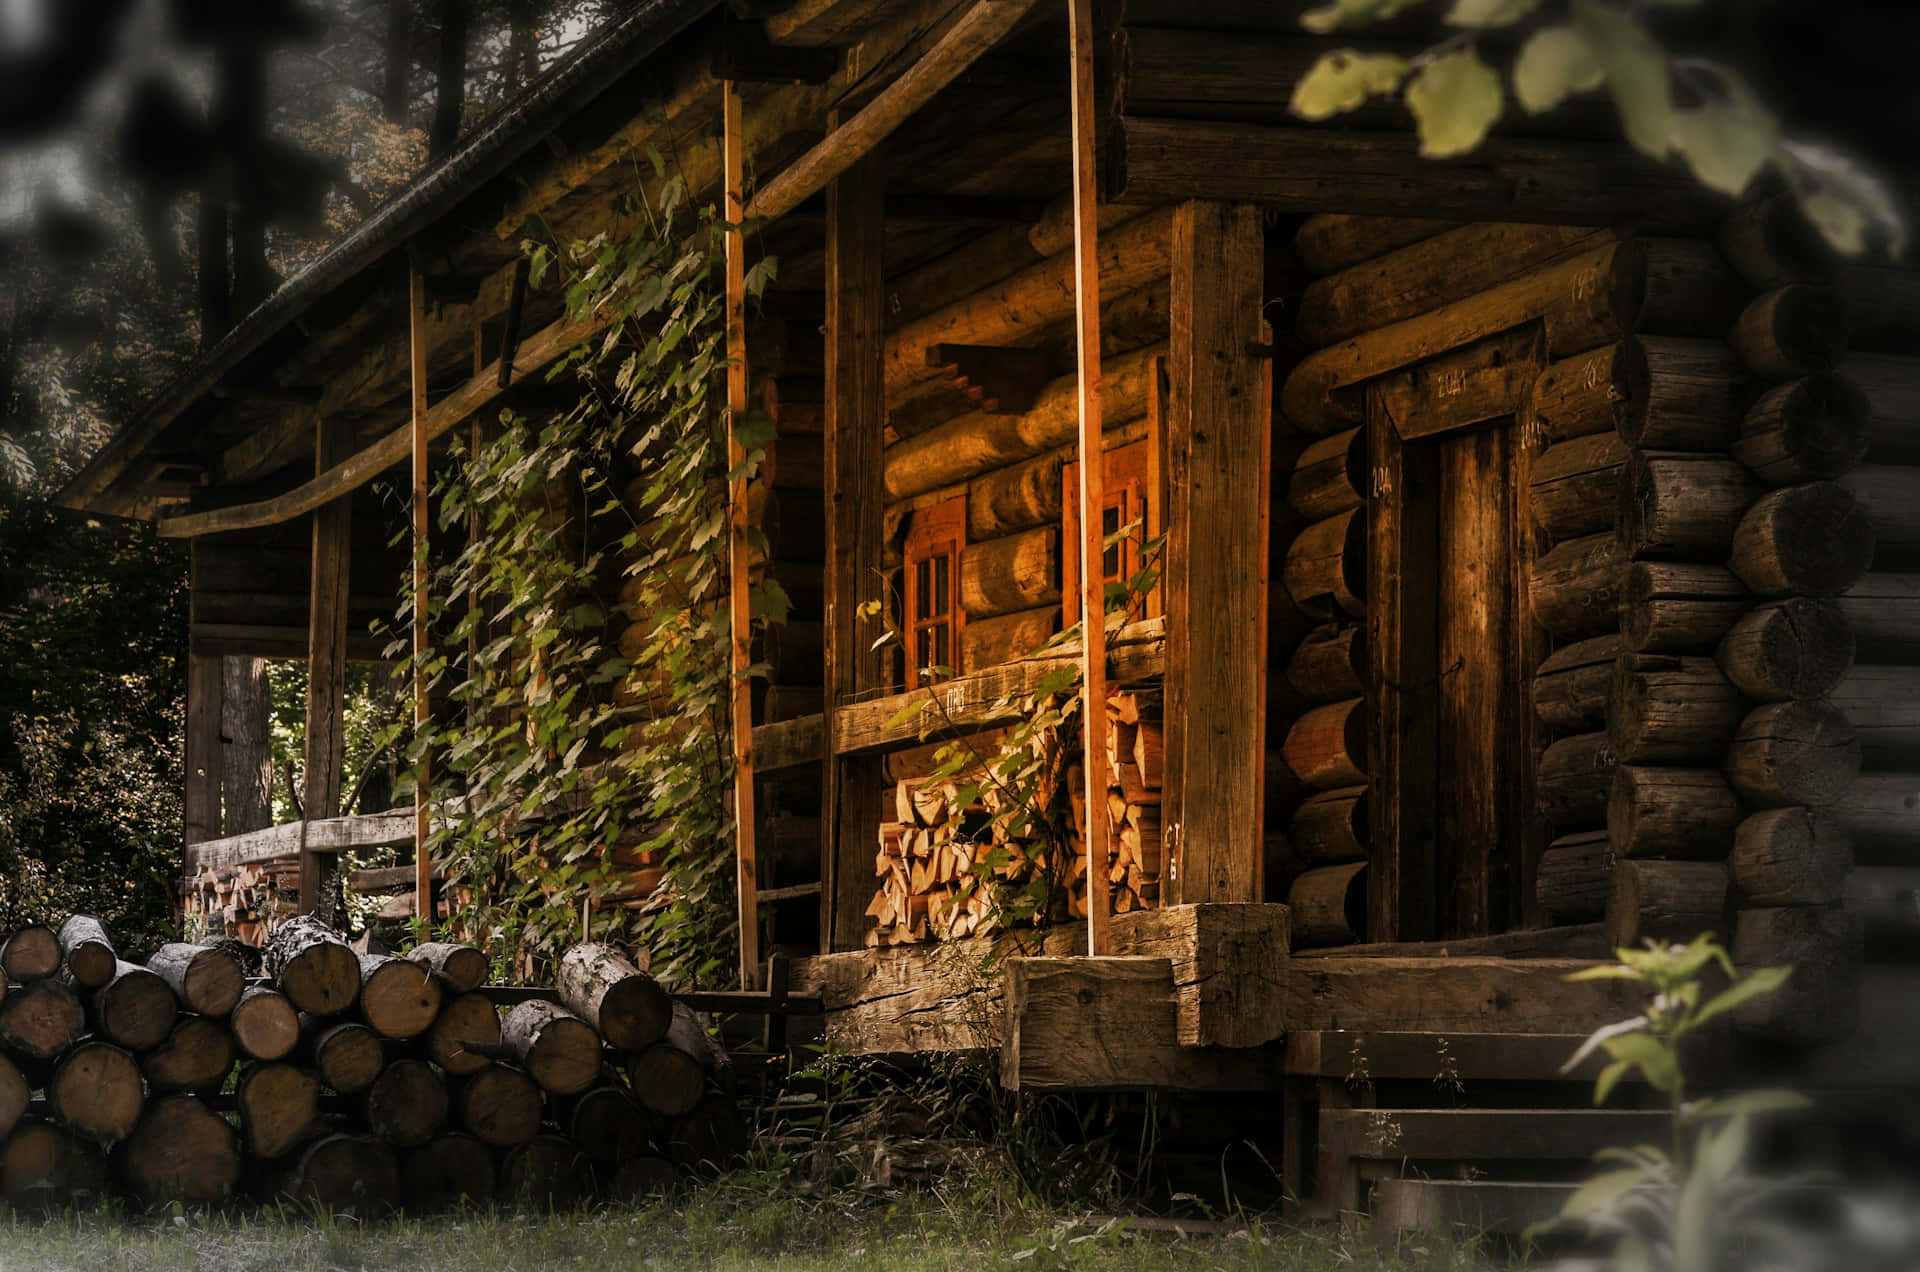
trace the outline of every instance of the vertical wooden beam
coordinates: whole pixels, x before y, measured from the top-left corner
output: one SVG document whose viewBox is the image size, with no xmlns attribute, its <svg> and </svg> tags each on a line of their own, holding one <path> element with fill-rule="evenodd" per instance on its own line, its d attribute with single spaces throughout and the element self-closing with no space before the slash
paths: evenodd
<svg viewBox="0 0 1920 1272">
<path fill-rule="evenodd" d="M 409 269 L 409 344 L 411 395 L 411 496 L 413 701 L 415 734 L 425 733 L 430 723 L 429 689 L 426 668 L 429 656 L 428 532 L 430 523 L 427 415 L 427 353 L 425 278 L 416 264 Z M 430 940 L 434 912 L 429 838 L 431 825 L 431 748 L 421 752 L 415 794 L 415 902 L 418 940 Z M 475 362 L 480 362 L 479 331 L 475 329 Z"/>
<path fill-rule="evenodd" d="M 339 816 L 343 780 L 347 618 L 350 569 L 351 495 L 346 493 L 313 512 L 303 813 L 308 821 Z M 300 909 L 333 922 L 337 860 L 334 855 L 302 851 L 300 859 Z M 350 424 L 343 420 L 320 420 L 316 429 L 315 472 L 322 472 L 347 456 L 355 442 Z"/>
<path fill-rule="evenodd" d="M 1108 876 L 1110 828 L 1105 814 L 1108 783 L 1106 746 L 1107 718 L 1106 648 L 1103 557 L 1105 484 L 1102 426 L 1101 346 L 1093 47 L 1091 0 L 1069 0 L 1073 216 L 1075 281 L 1080 552 L 1081 700 L 1086 822 L 1083 839 L 1086 856 L 1088 954 L 1097 956 L 1106 953 L 1110 886 Z"/>
<path fill-rule="evenodd" d="M 1175 889 L 1179 902 L 1252 902 L 1262 900 L 1261 806 L 1264 756 L 1265 612 L 1268 581 L 1266 527 L 1270 454 L 1262 312 L 1264 245 L 1260 211 L 1255 206 L 1192 201 L 1176 209 L 1173 225 L 1169 363 L 1168 454 L 1170 505 L 1165 579 L 1168 628 L 1166 768 L 1163 815 L 1174 834 Z"/>
<path fill-rule="evenodd" d="M 221 739 L 222 694 L 222 659 L 218 656 L 189 654 L 187 662 L 184 816 L 184 840 L 189 845 L 221 837 L 220 798 L 222 766 Z"/>
<path fill-rule="evenodd" d="M 864 593 L 880 594 L 884 499 L 882 486 L 884 301 L 883 256 L 884 180 L 881 160 L 870 155 L 829 183 L 826 193 L 826 410 L 825 715 L 829 739 L 837 706 L 886 683 L 882 654 L 861 633 L 856 615 Z M 869 864 L 880 820 L 881 775 L 877 758 L 827 756 L 824 773 L 822 949 L 846 949 L 860 946 L 875 885 Z"/>
<path fill-rule="evenodd" d="M 759 947 L 751 711 L 751 610 L 748 571 L 750 555 L 748 494 L 745 467 L 748 453 L 737 436 L 749 409 L 745 311 L 744 168 L 741 103 L 736 83 L 723 81 L 723 155 L 726 205 L 725 272 L 729 486 L 728 593 L 731 639 L 732 733 L 741 986 L 751 990 L 758 977 Z"/>
</svg>

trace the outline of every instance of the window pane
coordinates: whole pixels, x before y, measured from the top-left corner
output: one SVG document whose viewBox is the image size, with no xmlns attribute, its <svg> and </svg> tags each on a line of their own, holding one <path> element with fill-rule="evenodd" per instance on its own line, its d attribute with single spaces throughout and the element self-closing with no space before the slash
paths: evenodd
<svg viewBox="0 0 1920 1272">
<path fill-rule="evenodd" d="M 937 617 L 945 616 L 950 610 L 951 559 L 949 555 L 943 554 L 932 559 L 933 574 L 930 615 Z"/>
<path fill-rule="evenodd" d="M 912 618 L 917 621 L 930 617 L 932 613 L 931 604 L 931 562 L 923 560 L 915 564 L 915 592 Z"/>
</svg>

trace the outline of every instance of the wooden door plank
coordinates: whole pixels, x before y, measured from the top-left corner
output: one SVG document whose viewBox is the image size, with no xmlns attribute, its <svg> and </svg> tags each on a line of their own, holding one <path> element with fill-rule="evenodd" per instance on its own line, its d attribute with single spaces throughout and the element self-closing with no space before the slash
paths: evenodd
<svg viewBox="0 0 1920 1272">
<path fill-rule="evenodd" d="M 344 709 L 351 544 L 351 496 L 342 495 L 314 511 L 312 525 L 304 787 L 302 806 L 306 818 L 318 820 L 339 816 L 344 764 Z M 337 862 L 329 856 L 304 851 L 300 858 L 300 912 L 318 915 L 330 922 L 334 920 Z M 316 428 L 315 466 L 323 473 L 345 454 L 354 442 L 350 423 L 343 420 L 322 421 Z"/>
</svg>

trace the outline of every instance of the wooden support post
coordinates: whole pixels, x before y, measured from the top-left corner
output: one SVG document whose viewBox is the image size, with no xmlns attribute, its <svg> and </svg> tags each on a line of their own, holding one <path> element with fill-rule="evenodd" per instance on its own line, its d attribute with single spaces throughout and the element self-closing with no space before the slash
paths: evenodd
<svg viewBox="0 0 1920 1272">
<path fill-rule="evenodd" d="M 877 587 L 883 540 L 882 452 L 885 405 L 882 366 L 885 297 L 883 274 L 884 184 L 881 159 L 873 155 L 843 172 L 827 186 L 826 261 L 826 392 L 825 737 L 833 739 L 837 710 L 863 692 L 886 687 L 881 654 L 861 632 L 857 617 L 863 589 Z M 872 756 L 838 756 L 829 749 L 824 771 L 822 950 L 852 949 L 861 946 L 873 889 L 870 861 L 881 815 L 879 759 Z"/>
<path fill-rule="evenodd" d="M 730 622 L 732 691 L 731 732 L 734 763 L 734 798 L 741 988 L 754 989 L 758 977 L 759 947 L 750 678 L 751 611 L 748 572 L 750 550 L 747 537 L 749 514 L 745 465 L 748 453 L 737 436 L 749 409 L 745 303 L 744 170 L 741 100 L 735 83 L 723 82 L 723 161 L 725 173 L 725 303 L 728 368 L 727 386 L 729 487 L 727 575 Z"/>
<path fill-rule="evenodd" d="M 1263 895 L 1261 813 L 1264 766 L 1265 619 L 1268 576 L 1266 525 L 1270 466 L 1267 373 L 1261 357 L 1264 248 L 1260 209 L 1252 206 L 1190 201 L 1176 209 L 1173 231 L 1169 364 L 1168 455 L 1170 506 L 1165 571 L 1168 639 L 1166 767 L 1162 822 L 1175 836 L 1176 897 L 1181 903 L 1260 901 Z"/>
<path fill-rule="evenodd" d="M 303 818 L 310 821 L 340 816 L 344 760 L 344 706 L 350 567 L 351 495 L 348 491 L 312 513 L 312 555 L 310 593 Z M 337 862 L 331 857 L 303 850 L 300 856 L 300 912 L 317 915 L 329 923 L 334 920 Z M 340 460 L 354 443 L 351 426 L 348 421 L 322 419 L 316 427 L 315 472 L 323 472 Z"/>
<path fill-rule="evenodd" d="M 409 342 L 411 389 L 411 520 L 413 625 L 412 630 L 414 722 L 416 733 L 425 732 L 430 720 L 428 680 L 425 669 L 429 654 L 428 533 L 430 522 L 426 379 L 428 350 L 426 288 L 424 276 L 416 264 L 409 272 Z M 430 940 L 434 914 L 432 869 L 428 844 L 431 816 L 431 748 L 421 752 L 415 795 L 415 904 L 419 941 Z M 476 327 L 476 363 L 479 357 Z"/>
<path fill-rule="evenodd" d="M 188 846 L 220 836 L 222 660 L 218 655 L 189 655 L 187 665 L 186 732 L 184 811 L 184 838 Z"/>
<path fill-rule="evenodd" d="M 1110 829 L 1106 813 L 1107 773 L 1107 679 L 1103 557 L 1105 487 L 1102 439 L 1101 344 L 1093 46 L 1091 0 L 1069 0 L 1073 212 L 1078 410 L 1078 455 L 1081 596 L 1077 607 L 1083 632 L 1081 659 L 1082 768 L 1085 782 L 1085 824 L 1083 840 L 1086 857 L 1088 954 L 1097 956 L 1107 952 L 1109 895 L 1108 869 Z"/>
</svg>

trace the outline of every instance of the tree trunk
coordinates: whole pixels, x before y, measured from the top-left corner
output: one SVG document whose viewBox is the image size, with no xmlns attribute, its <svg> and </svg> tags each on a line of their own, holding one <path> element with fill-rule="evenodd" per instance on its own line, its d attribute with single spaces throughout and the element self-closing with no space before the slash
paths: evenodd
<svg viewBox="0 0 1920 1272">
<path fill-rule="evenodd" d="M 11 1052 L 29 1061 L 49 1061 L 66 1050 L 87 1028 L 86 1014 L 76 993 L 64 981 L 41 979 L 9 991 L 0 1002 L 0 1042 Z"/>
<path fill-rule="evenodd" d="M 144 1098 L 140 1067 L 132 1055 L 121 1048 L 91 1040 L 73 1049 L 59 1060 L 46 1087 L 49 1111 L 55 1120 L 95 1142 L 115 1143 L 130 1136 L 140 1119 Z"/>
<path fill-rule="evenodd" d="M 256 1156 L 269 1159 L 283 1156 L 307 1138 L 319 1127 L 318 1082 L 311 1074 L 289 1063 L 253 1064 L 242 1071 L 234 1093 L 246 1148 Z"/>
<path fill-rule="evenodd" d="M 1555 839 L 1541 855 L 1535 873 L 1535 896 L 1540 909 L 1554 925 L 1595 921 L 1604 917 L 1610 892 L 1613 858 L 1606 831 L 1588 831 Z"/>
<path fill-rule="evenodd" d="M 561 959 L 556 985 L 566 1006 L 600 1033 L 613 1049 L 633 1052 L 663 1038 L 672 1021 L 673 1001 L 651 976 L 641 971 L 610 945 L 588 944 L 572 946 Z"/>
<path fill-rule="evenodd" d="M 441 1008 L 442 988 L 421 963 L 382 955 L 365 954 L 358 956 L 361 977 L 359 1011 L 362 1019 L 382 1038 L 403 1039 L 416 1037 L 430 1027 Z"/>
<path fill-rule="evenodd" d="M 1757 708 L 1743 720 L 1727 757 L 1726 772 L 1742 796 L 1757 807 L 1804 805 L 1817 808 L 1837 801 L 1861 770 L 1862 745 L 1845 713 L 1828 702 L 1774 702 Z"/>
<path fill-rule="evenodd" d="M 90 1003 L 90 1014 L 95 1032 L 108 1040 L 134 1051 L 143 1051 L 158 1045 L 170 1035 L 177 1017 L 178 1007 L 173 992 L 164 980 L 144 967 L 120 961 L 110 981 L 93 992 Z"/>
<path fill-rule="evenodd" d="M 401 1190 L 400 1168 L 392 1150 L 368 1135 L 334 1134 L 316 1140 L 302 1151 L 280 1180 L 279 1192 L 295 1201 L 330 1213 L 347 1212 L 373 1219 L 391 1209 Z"/>
<path fill-rule="evenodd" d="M 1874 555 L 1874 532 L 1866 511 L 1846 489 L 1831 482 L 1817 482 L 1774 491 L 1760 497 L 1742 517 L 1732 541 L 1728 567 L 1757 595 L 1771 599 L 1791 595 L 1832 596 L 1846 591 L 1865 574 Z"/>
<path fill-rule="evenodd" d="M 510 1147 L 526 1141 L 538 1133 L 542 1109 L 541 1093 L 537 1084 L 521 1070 L 501 1063 L 490 1063 L 484 1068 L 460 1080 L 453 1094 L 453 1108 L 457 1125 L 494 1148 Z"/>
<path fill-rule="evenodd" d="M 413 12 L 414 0 L 388 0 L 383 83 L 381 101 L 384 116 L 388 122 L 404 127 L 408 126 L 411 106 L 410 76 L 412 63 Z"/>
<path fill-rule="evenodd" d="M 1738 354 L 1755 375 L 1767 380 L 1783 380 L 1830 371 L 1847 347 L 1847 324 L 1845 310 L 1837 294 L 1829 288 L 1804 284 L 1790 284 L 1759 295 L 1744 308 L 1728 337 Z"/>
<path fill-rule="evenodd" d="M 256 1061 L 270 1062 L 279 1060 L 291 1052 L 300 1039 L 298 1013 L 285 996 L 261 984 L 245 989 L 230 1015 L 229 1026 L 237 1046 L 244 1055 Z"/>
<path fill-rule="evenodd" d="M 1797 379 L 1768 389 L 1745 415 L 1739 440 L 1732 444 L 1731 453 L 1763 483 L 1775 488 L 1841 476 L 1861 461 L 1869 447 L 1869 421 L 1867 399 L 1857 388 L 1837 376 L 1821 375 Z"/>
<path fill-rule="evenodd" d="M 1291 932 L 1296 949 L 1351 944 L 1364 940 L 1366 917 L 1366 862 L 1354 862 L 1306 871 L 1293 881 L 1288 893 Z"/>
<path fill-rule="evenodd" d="M 439 56 L 437 64 L 434 114 L 429 134 L 429 156 L 435 159 L 443 157 L 451 151 L 459 138 L 464 110 L 469 0 L 439 0 L 440 22 Z"/>
<path fill-rule="evenodd" d="M 441 1009 L 427 1035 L 427 1055 L 442 1069 L 452 1076 L 464 1076 L 479 1072 L 491 1063 L 489 1053 L 500 1046 L 500 1022 L 497 1008 L 483 993 L 465 993 L 444 999 Z"/>
<path fill-rule="evenodd" d="M 60 969 L 62 952 L 58 936 L 50 929 L 36 923 L 15 930 L 0 949 L 0 970 L 4 970 L 8 981 L 21 984 L 52 975 Z"/>
<path fill-rule="evenodd" d="M 285 922 L 274 931 L 265 948 L 264 966 L 267 974 L 297 1010 L 320 1016 L 337 1014 L 353 1006 L 360 989 L 360 966 L 357 956 L 333 929 L 311 915 L 302 915 Z"/>
<path fill-rule="evenodd" d="M 448 994 L 464 995 L 486 983 L 490 967 L 486 955 L 479 950 L 467 945 L 443 942 L 427 942 L 416 946 L 408 956 L 411 960 L 423 964 L 442 985 Z"/>
<path fill-rule="evenodd" d="M 635 1095 L 646 1108 L 665 1118 L 681 1117 L 698 1105 L 712 1064 L 712 1045 L 696 1015 L 682 1005 L 675 1003 L 671 1027 L 659 1041 L 627 1057 L 628 1078 Z"/>
<path fill-rule="evenodd" d="M 175 942 L 161 946 L 147 962 L 148 969 L 160 977 L 172 991 L 181 1007 L 202 1016 L 224 1018 L 234 1009 L 246 987 L 245 970 L 224 948 Z"/>
<path fill-rule="evenodd" d="M 378 1035 L 365 1025 L 350 1021 L 333 1022 L 310 1017 L 302 1022 L 302 1033 L 308 1038 L 310 1061 L 321 1082 L 329 1089 L 341 1095 L 353 1095 L 367 1090 L 381 1074 L 386 1062 L 385 1050 Z"/>
<path fill-rule="evenodd" d="M 1827 695 L 1842 681 L 1853 664 L 1855 642 L 1837 602 L 1798 597 L 1763 604 L 1738 621 L 1719 645 L 1716 658 L 1729 680 L 1747 697 L 1763 702 L 1818 698 Z"/>
<path fill-rule="evenodd" d="M 1745 810 L 1727 780 L 1716 770 L 1652 767 L 1623 765 L 1616 770 L 1605 813 L 1610 844 L 1616 858 L 1660 857 L 1718 859 L 1725 857 Z"/>
<path fill-rule="evenodd" d="M 88 915 L 75 914 L 69 917 L 59 929 L 58 937 L 66 967 L 76 985 L 83 989 L 95 989 L 107 983 L 115 974 L 119 960 L 105 927 L 98 919 Z"/>
<path fill-rule="evenodd" d="M 1623 644 L 1618 636 L 1593 637 L 1561 648 L 1542 662 L 1533 679 L 1532 698 L 1535 713 L 1542 725 L 1565 733 L 1604 729 L 1614 666 Z"/>
<path fill-rule="evenodd" d="M 398 1149 L 412 1148 L 425 1144 L 445 1128 L 450 1100 L 445 1081 L 432 1067 L 422 1060 L 400 1059 L 385 1068 L 365 1092 L 366 1124 L 377 1139 Z"/>
<path fill-rule="evenodd" d="M 492 1202 L 496 1193 L 495 1169 L 487 1145 L 472 1135 L 459 1132 L 446 1132 L 404 1155 L 400 1170 L 405 1207 L 412 1214 L 428 1214 L 459 1208 L 483 1208 Z"/>
<path fill-rule="evenodd" d="M 170 1205 L 201 1206 L 219 1205 L 231 1196 L 241 1177 L 242 1161 L 238 1137 L 232 1127 L 192 1094 L 173 1094 L 151 1101 L 131 1136 L 116 1155 L 115 1165 L 135 1199 L 148 1210 Z"/>
<path fill-rule="evenodd" d="M 1842 820 L 1827 811 L 1793 807 L 1764 810 L 1746 818 L 1738 827 L 1728 865 L 1742 907 L 1795 905 L 1824 906 L 1840 899 L 1844 878 L 1853 865 L 1852 845 Z"/>
<path fill-rule="evenodd" d="M 193 1091 L 218 1092 L 236 1060 L 235 1046 L 227 1027 L 221 1021 L 198 1015 L 187 1015 L 178 1020 L 166 1042 L 141 1057 L 141 1069 L 149 1085 L 156 1091 Z"/>
<path fill-rule="evenodd" d="M 1685 943 L 1704 932 L 1724 930 L 1724 913 L 1729 886 L 1726 866 L 1707 862 L 1648 860 L 1622 860 L 1615 864 L 1607 914 L 1608 944 L 1616 948 L 1637 946 L 1647 939 Z"/>
<path fill-rule="evenodd" d="M 221 730 L 222 734 L 222 834 L 233 835 L 266 828 L 274 824 L 271 798 L 273 774 L 270 726 L 270 693 L 264 658 L 229 656 L 222 660 Z"/>
</svg>

